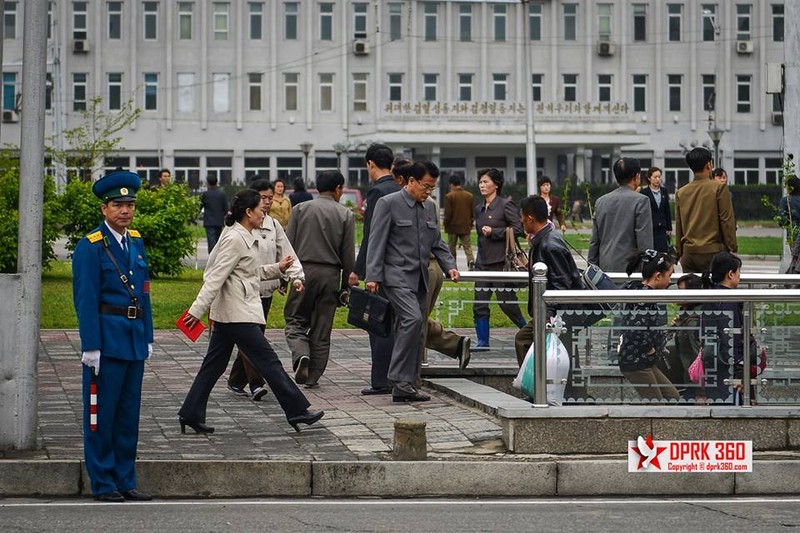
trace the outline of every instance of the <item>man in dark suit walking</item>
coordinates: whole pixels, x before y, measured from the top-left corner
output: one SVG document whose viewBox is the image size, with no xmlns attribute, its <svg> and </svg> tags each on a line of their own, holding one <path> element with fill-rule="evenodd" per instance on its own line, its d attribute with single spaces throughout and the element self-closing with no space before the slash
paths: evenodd
<svg viewBox="0 0 800 533">
<path fill-rule="evenodd" d="M 207 237 L 208 251 L 209 255 L 218 242 L 224 223 L 224 219 L 225 215 L 228 210 L 228 204 L 226 195 L 218 186 L 218 181 L 216 176 L 212 174 L 206 178 L 208 188 L 201 196 L 201 205 L 203 209 L 203 223 Z"/>
<path fill-rule="evenodd" d="M 432 252 L 443 270 L 454 280 L 460 279 L 454 259 L 442 239 L 434 204 L 426 201 L 436 186 L 436 179 L 426 172 L 424 164 L 413 163 L 409 172 L 408 184 L 400 191 L 380 198 L 376 204 L 370 232 L 370 246 L 367 257 L 366 289 L 374 293 L 382 287 L 394 309 L 394 343 L 388 376 L 393 385 L 392 395 L 395 402 L 428 401 L 430 397 L 417 391 L 418 368 L 423 346 L 423 329 L 426 325 L 429 258 Z"/>
<path fill-rule="evenodd" d="M 392 150 L 388 146 L 381 144 L 373 144 L 368 147 L 365 157 L 368 173 L 373 185 L 366 197 L 366 209 L 364 217 L 364 232 L 353 272 L 350 276 L 350 285 L 356 285 L 359 279 L 363 280 L 366 276 L 366 266 L 370 232 L 376 204 L 380 198 L 400 190 L 401 186 L 396 183 L 390 170 L 394 156 Z M 372 364 L 371 379 L 370 387 L 362 389 L 362 395 L 390 394 L 392 389 L 387 377 L 394 340 L 391 335 L 385 338 L 369 333 Z M 384 292 L 380 291 L 381 296 L 387 297 Z"/>
<path fill-rule="evenodd" d="M 475 259 L 471 244 L 471 232 L 474 222 L 474 201 L 472 193 L 464 189 L 462 185 L 462 178 L 458 175 L 454 174 L 449 177 L 450 191 L 446 195 L 444 201 L 444 228 L 448 236 L 448 244 L 451 254 L 456 257 L 457 246 L 460 241 L 466 255 L 469 268 L 473 269 Z"/>
<path fill-rule="evenodd" d="M 653 239 L 654 249 L 667 253 L 669 250 L 669 242 L 672 232 L 672 223 L 668 192 L 661 187 L 662 173 L 661 169 L 657 167 L 651 167 L 647 173 L 649 186 L 643 187 L 640 192 L 649 198 L 652 217 L 653 235 Z"/>
</svg>

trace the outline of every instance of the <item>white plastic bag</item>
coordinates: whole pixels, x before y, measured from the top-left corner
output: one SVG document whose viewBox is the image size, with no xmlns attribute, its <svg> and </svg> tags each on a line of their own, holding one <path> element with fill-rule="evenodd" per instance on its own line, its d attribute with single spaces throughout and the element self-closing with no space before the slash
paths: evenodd
<svg viewBox="0 0 800 533">
<path fill-rule="evenodd" d="M 561 382 L 567 379 L 570 367 L 569 354 L 556 333 L 549 333 L 546 338 L 547 354 L 546 370 L 548 382 L 547 387 L 547 401 L 549 405 L 562 405 L 564 397 L 565 384 Z M 519 372 L 512 385 L 520 390 L 532 399 L 534 397 L 535 365 L 535 352 L 533 343 L 527 353 Z"/>
</svg>

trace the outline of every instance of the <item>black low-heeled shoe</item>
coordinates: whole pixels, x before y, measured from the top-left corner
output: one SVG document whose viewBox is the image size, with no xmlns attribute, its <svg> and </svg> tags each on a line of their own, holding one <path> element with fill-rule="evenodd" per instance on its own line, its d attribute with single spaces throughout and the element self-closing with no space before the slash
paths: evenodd
<svg viewBox="0 0 800 533">
<path fill-rule="evenodd" d="M 186 433 L 185 428 L 187 425 L 191 428 L 198 434 L 209 434 L 214 433 L 214 427 L 209 426 L 203 423 L 190 421 L 182 417 L 179 417 L 179 421 L 181 428 L 181 433 L 184 434 Z"/>
<path fill-rule="evenodd" d="M 307 410 L 299 415 L 289 418 L 288 419 L 289 424 L 294 428 L 296 432 L 301 432 L 297 424 L 305 424 L 310 426 L 320 420 L 324 415 L 324 411 L 321 410 L 317 411 L 313 411 Z"/>
</svg>

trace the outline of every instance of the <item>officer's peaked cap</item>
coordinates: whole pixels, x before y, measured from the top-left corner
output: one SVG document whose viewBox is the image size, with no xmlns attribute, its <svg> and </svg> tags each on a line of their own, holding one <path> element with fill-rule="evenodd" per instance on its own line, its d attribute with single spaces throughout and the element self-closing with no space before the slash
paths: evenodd
<svg viewBox="0 0 800 533">
<path fill-rule="evenodd" d="M 141 179 L 138 174 L 131 172 L 118 170 L 106 175 L 94 182 L 92 189 L 93 192 L 104 204 L 112 200 L 119 202 L 134 202 L 137 193 L 141 186 Z"/>
</svg>

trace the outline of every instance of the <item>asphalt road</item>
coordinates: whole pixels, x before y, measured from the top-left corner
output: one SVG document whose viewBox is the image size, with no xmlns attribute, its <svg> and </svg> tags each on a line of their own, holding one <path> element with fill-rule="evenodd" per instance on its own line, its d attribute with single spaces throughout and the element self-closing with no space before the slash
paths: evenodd
<svg viewBox="0 0 800 533">
<path fill-rule="evenodd" d="M 386 532 L 439 532 L 528 531 L 569 532 L 581 531 L 608 532 L 702 531 L 706 533 L 741 531 L 752 533 L 782 531 L 800 526 L 800 498 L 614 499 L 566 499 L 502 500 L 231 500 L 160 501 L 149 503 L 99 504 L 87 499 L 47 501 L 27 500 L 0 500 L 0 529 L 5 532 L 32 531 L 86 532 L 91 531 L 115 532 L 163 531 L 172 532 L 262 531 L 281 532 L 309 531 Z"/>
</svg>

